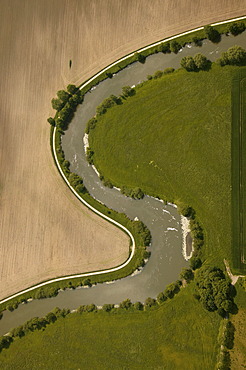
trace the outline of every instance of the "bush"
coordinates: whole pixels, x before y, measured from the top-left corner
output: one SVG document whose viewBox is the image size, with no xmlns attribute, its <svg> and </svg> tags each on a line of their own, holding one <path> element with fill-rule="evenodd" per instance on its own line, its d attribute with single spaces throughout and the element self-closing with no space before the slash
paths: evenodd
<svg viewBox="0 0 246 370">
<path fill-rule="evenodd" d="M 145 57 L 144 55 L 140 53 L 136 53 L 135 55 L 137 59 L 140 63 L 144 64 L 146 59 L 146 55 Z"/>
<path fill-rule="evenodd" d="M 122 93 L 123 97 L 133 96 L 135 93 L 135 89 L 130 87 L 131 86 L 125 86 L 123 87 L 122 88 Z"/>
<path fill-rule="evenodd" d="M 160 304 L 165 301 L 167 300 L 167 296 L 163 293 L 165 292 L 160 292 L 157 297 L 157 302 Z"/>
<path fill-rule="evenodd" d="M 241 33 L 245 31 L 246 28 L 244 22 L 234 22 L 232 23 L 228 26 L 228 30 L 232 35 L 236 36 Z"/>
<path fill-rule="evenodd" d="M 163 52 L 164 54 L 171 53 L 170 44 L 169 42 L 164 42 L 166 43 L 162 43 L 159 47 L 159 51 Z"/>
<path fill-rule="evenodd" d="M 132 301 L 131 303 L 130 299 L 128 299 L 124 300 L 123 302 L 121 302 L 119 307 L 123 309 L 128 309 L 132 307 Z"/>
<path fill-rule="evenodd" d="M 195 36 L 192 38 L 192 42 L 197 46 L 202 46 L 202 40 L 200 39 L 196 36 Z"/>
<path fill-rule="evenodd" d="M 76 93 L 78 90 L 78 89 L 75 85 L 71 84 L 70 83 L 67 87 L 67 91 L 72 95 Z"/>
<path fill-rule="evenodd" d="M 134 308 L 137 310 L 143 310 L 143 306 L 144 307 L 142 303 L 141 302 L 137 302 L 134 304 Z"/>
<path fill-rule="evenodd" d="M 194 56 L 194 62 L 197 68 L 197 69 L 201 70 L 205 70 L 209 69 L 211 65 L 211 61 L 210 61 L 203 55 L 199 53 Z"/>
<path fill-rule="evenodd" d="M 88 161 L 90 165 L 93 165 L 94 164 L 93 160 L 94 152 L 90 147 L 87 147 L 86 152 L 87 161 Z"/>
<path fill-rule="evenodd" d="M 52 98 L 54 99 L 51 100 L 52 108 L 58 111 L 62 109 L 64 106 L 65 105 L 64 102 L 59 99 Z"/>
<path fill-rule="evenodd" d="M 182 47 L 181 46 L 176 40 L 172 40 L 170 44 L 170 50 L 176 54 L 177 54 Z"/>
<path fill-rule="evenodd" d="M 104 304 L 102 308 L 105 312 L 109 312 L 114 308 L 114 304 Z"/>
<path fill-rule="evenodd" d="M 151 307 L 156 305 L 156 300 L 154 298 L 148 297 L 145 301 L 145 306 L 147 307 Z"/>
<path fill-rule="evenodd" d="M 71 95 L 67 92 L 63 90 L 59 90 L 57 93 L 58 99 L 59 99 L 64 102 L 67 102 L 69 98 Z"/>
<path fill-rule="evenodd" d="M 227 50 L 227 52 L 222 53 L 222 55 L 216 62 L 222 66 L 229 65 L 239 65 L 237 66 L 243 65 L 241 66 L 246 65 L 246 51 L 242 47 L 235 45 Z"/>
<path fill-rule="evenodd" d="M 180 287 L 182 284 L 182 282 L 178 280 L 178 281 L 175 282 L 168 285 L 164 291 L 164 295 L 168 298 L 173 298 L 175 294 L 176 294 L 180 291 Z"/>
<path fill-rule="evenodd" d="M 214 43 L 216 43 L 220 42 L 221 38 L 221 35 L 220 34 L 216 29 L 209 25 L 208 25 L 204 27 L 205 37 L 207 38 Z"/>
<path fill-rule="evenodd" d="M 47 119 L 47 120 L 50 125 L 54 127 L 55 127 L 55 123 L 56 123 L 54 118 L 50 117 Z"/>
<path fill-rule="evenodd" d="M 85 132 L 88 134 L 89 134 L 90 130 L 94 129 L 96 126 L 97 121 L 96 118 L 95 119 L 94 117 L 90 119 L 87 123 Z"/>
<path fill-rule="evenodd" d="M 163 73 L 163 71 L 158 70 L 154 73 L 153 78 L 156 79 L 162 77 Z"/>
<path fill-rule="evenodd" d="M 175 70 L 175 69 L 171 67 L 167 67 L 169 68 L 164 69 L 163 74 L 169 74 L 174 72 Z"/>
<path fill-rule="evenodd" d="M 197 69 L 196 65 L 192 56 L 186 56 L 182 58 L 180 63 L 181 67 L 187 70 L 188 71 L 195 71 Z"/>
<path fill-rule="evenodd" d="M 183 268 L 180 274 L 180 278 L 186 280 L 188 282 L 189 282 L 194 279 L 194 274 L 192 270 L 187 268 Z"/>
</svg>

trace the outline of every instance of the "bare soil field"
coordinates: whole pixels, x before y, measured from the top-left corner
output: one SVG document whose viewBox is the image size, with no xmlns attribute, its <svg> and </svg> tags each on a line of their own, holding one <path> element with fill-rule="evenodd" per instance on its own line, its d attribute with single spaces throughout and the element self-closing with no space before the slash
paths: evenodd
<svg viewBox="0 0 246 370">
<path fill-rule="evenodd" d="M 60 177 L 52 159 L 49 141 L 49 126 L 45 119 L 53 114 L 50 103 L 57 90 L 65 88 L 68 83 L 80 83 L 113 61 L 134 50 L 160 39 L 204 24 L 244 15 L 246 8 L 246 0 L 202 0 L 198 1 L 190 0 L 171 1 L 155 0 L 53 0 L 0 0 L 1 12 L 0 35 L 1 64 L 0 71 L 1 82 L 0 87 L 1 96 L 0 107 L 0 231 L 0 299 L 46 279 L 73 273 L 90 271 L 112 267 L 121 263 L 128 257 L 129 238 L 122 232 L 98 217 L 88 210 L 73 196 Z M 72 68 L 68 69 L 71 58 Z"/>
</svg>

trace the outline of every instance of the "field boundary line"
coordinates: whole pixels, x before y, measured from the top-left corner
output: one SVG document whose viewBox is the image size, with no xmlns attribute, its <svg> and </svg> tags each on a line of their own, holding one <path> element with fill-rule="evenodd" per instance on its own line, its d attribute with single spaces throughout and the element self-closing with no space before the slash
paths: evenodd
<svg viewBox="0 0 246 370">
<path fill-rule="evenodd" d="M 14 294 L 0 301 L 0 305 L 4 303 L 19 296 L 44 286 L 57 282 L 75 278 L 85 277 L 92 276 L 114 272 L 119 270 L 127 266 L 132 259 L 134 255 L 136 246 L 134 237 L 131 233 L 127 228 L 116 221 L 105 215 L 93 207 L 82 198 L 79 195 L 72 187 L 69 183 L 62 170 L 58 161 L 55 149 L 55 139 L 56 127 L 53 133 L 52 145 L 52 149 L 55 161 L 58 169 L 62 177 L 70 189 L 79 200 L 90 209 L 101 217 L 105 219 L 119 227 L 126 232 L 129 236 L 132 242 L 132 248 L 131 253 L 127 260 L 123 264 L 116 267 L 110 269 L 73 275 L 69 275 L 64 277 L 55 278 L 38 284 Z M 132 53 L 128 54 L 124 57 L 112 63 L 103 69 L 88 80 L 80 86 L 80 90 L 85 87 L 95 79 L 110 68 L 125 60 L 132 56 L 137 52 L 143 51 L 167 41 L 204 29 L 204 26 L 202 26 L 161 40 L 157 42 L 151 44 Z M 232 22 L 245 19 L 246 16 L 239 17 L 211 24 L 213 26 Z"/>
</svg>

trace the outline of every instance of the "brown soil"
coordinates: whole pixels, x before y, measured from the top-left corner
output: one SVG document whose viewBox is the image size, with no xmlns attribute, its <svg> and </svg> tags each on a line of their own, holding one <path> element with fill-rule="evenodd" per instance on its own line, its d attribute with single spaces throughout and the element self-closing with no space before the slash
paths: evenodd
<svg viewBox="0 0 246 370">
<path fill-rule="evenodd" d="M 128 237 L 119 230 L 96 216 L 77 201 L 63 182 L 55 167 L 51 156 L 49 142 L 49 127 L 45 119 L 53 114 L 50 101 L 58 89 L 62 89 L 69 83 L 79 83 L 110 63 L 129 52 L 165 37 L 208 23 L 245 14 L 246 1 L 230 0 L 177 1 L 149 0 L 12 0 L 0 0 L 1 12 L 0 35 L 1 64 L 0 75 L 1 106 L 0 139 L 0 197 L 1 219 L 0 228 L 1 236 L 0 259 L 0 299 L 43 280 L 61 275 L 111 267 L 122 262 L 128 257 Z M 71 58 L 72 68 L 68 69 Z"/>
</svg>

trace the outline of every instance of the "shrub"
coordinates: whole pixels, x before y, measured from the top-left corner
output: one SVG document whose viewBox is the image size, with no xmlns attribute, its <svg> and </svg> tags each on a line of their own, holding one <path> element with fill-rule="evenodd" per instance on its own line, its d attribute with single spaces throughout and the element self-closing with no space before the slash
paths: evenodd
<svg viewBox="0 0 246 370">
<path fill-rule="evenodd" d="M 126 86 L 122 87 L 122 93 L 123 97 L 126 97 L 131 96 L 135 94 L 135 89 L 130 87 L 131 86 Z"/>
<path fill-rule="evenodd" d="M 147 307 L 151 307 L 156 305 L 156 300 L 154 298 L 148 297 L 145 301 L 145 306 Z"/>
<path fill-rule="evenodd" d="M 94 164 L 93 160 L 94 152 L 90 147 L 87 147 L 86 152 L 86 156 L 88 161 L 90 165 L 93 165 Z"/>
<path fill-rule="evenodd" d="M 137 59 L 140 63 L 144 64 L 146 59 L 146 55 L 145 57 L 144 55 L 140 53 L 137 53 L 135 54 Z"/>
<path fill-rule="evenodd" d="M 102 308 L 105 312 L 109 312 L 114 308 L 114 304 L 104 304 Z"/>
<path fill-rule="evenodd" d="M 62 101 L 65 102 L 67 102 L 69 98 L 71 95 L 67 92 L 63 90 L 59 90 L 57 93 L 58 98 Z"/>
<path fill-rule="evenodd" d="M 216 43 L 220 42 L 221 38 L 221 35 L 220 34 L 216 29 L 209 25 L 208 25 L 204 27 L 205 37 L 207 38 L 214 43 Z"/>
<path fill-rule="evenodd" d="M 189 282 L 194 279 L 194 274 L 192 270 L 187 268 L 183 268 L 180 274 L 180 278 L 186 280 L 188 282 Z"/>
<path fill-rule="evenodd" d="M 157 302 L 160 304 L 165 301 L 167 300 L 167 296 L 163 293 L 165 292 L 160 292 L 157 297 Z"/>
<path fill-rule="evenodd" d="M 199 70 L 205 70 L 209 69 L 209 68 L 211 65 L 211 61 L 210 61 L 203 55 L 199 53 L 194 56 L 194 62 L 196 66 Z"/>
<path fill-rule="evenodd" d="M 159 51 L 163 52 L 164 54 L 169 53 L 171 53 L 170 44 L 169 42 L 164 42 L 166 43 L 162 43 L 159 47 Z"/>
<path fill-rule="evenodd" d="M 67 87 L 67 91 L 71 94 L 73 95 L 74 94 L 78 91 L 78 88 L 74 85 L 73 84 L 69 84 Z"/>
<path fill-rule="evenodd" d="M 171 67 L 167 67 L 169 68 L 164 69 L 163 74 L 169 74 L 174 72 L 175 70 L 175 69 Z"/>
<path fill-rule="evenodd" d="M 154 73 L 153 78 L 156 79 L 162 77 L 163 73 L 163 71 L 158 70 Z"/>
<path fill-rule="evenodd" d="M 235 22 L 231 23 L 228 27 L 228 31 L 233 35 L 236 36 L 241 33 L 244 32 L 246 27 L 245 26 L 244 22 Z"/>
<path fill-rule="evenodd" d="M 186 56 L 182 58 L 180 63 L 182 68 L 186 69 L 188 71 L 195 71 L 197 69 L 196 65 L 192 56 Z"/>
<path fill-rule="evenodd" d="M 130 299 L 128 299 L 124 300 L 123 302 L 121 302 L 119 307 L 123 309 L 128 309 L 132 307 L 132 303 Z"/>
<path fill-rule="evenodd" d="M 182 283 L 182 282 L 179 281 L 179 280 L 175 282 L 168 285 L 164 291 L 164 295 L 169 298 L 173 298 L 175 294 L 176 294 L 180 291 L 180 287 Z"/>
<path fill-rule="evenodd" d="M 134 304 L 134 308 L 137 310 L 143 310 L 143 306 L 144 307 L 142 303 L 141 302 L 137 302 Z"/>
<path fill-rule="evenodd" d="M 242 47 L 235 45 L 227 50 L 227 52 L 222 53 L 222 55 L 216 62 L 222 66 L 229 65 L 245 65 L 246 63 L 246 52 Z"/>
<path fill-rule="evenodd" d="M 94 129 L 96 126 L 97 121 L 96 118 L 95 119 L 94 117 L 90 119 L 87 123 L 85 132 L 88 134 L 89 134 L 90 130 Z"/>
<path fill-rule="evenodd" d="M 170 50 L 176 54 L 177 54 L 182 47 L 181 46 L 176 40 L 172 40 L 170 44 Z"/>
<path fill-rule="evenodd" d="M 54 127 L 55 127 L 55 123 L 56 123 L 54 118 L 50 117 L 47 119 L 47 120 L 50 125 Z"/>
</svg>

